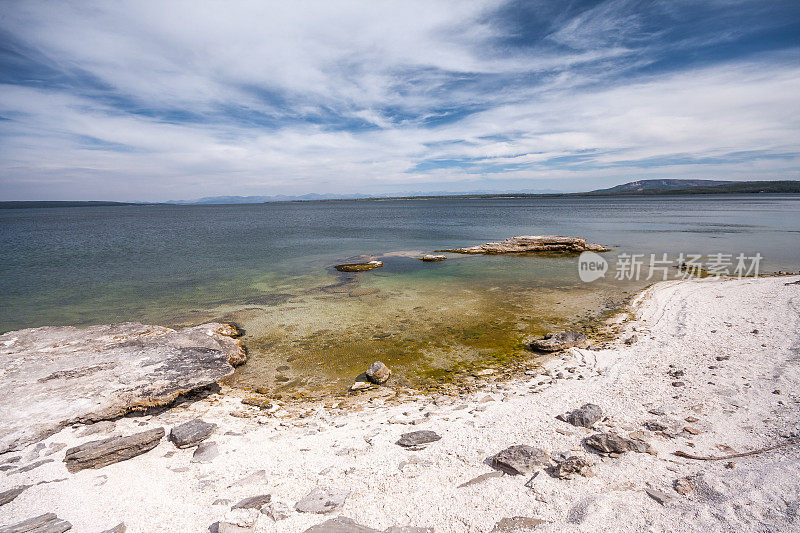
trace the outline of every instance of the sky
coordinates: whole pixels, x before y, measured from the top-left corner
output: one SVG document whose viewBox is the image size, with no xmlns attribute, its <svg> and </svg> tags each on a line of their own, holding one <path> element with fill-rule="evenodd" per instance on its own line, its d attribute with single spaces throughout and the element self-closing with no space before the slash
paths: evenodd
<svg viewBox="0 0 800 533">
<path fill-rule="evenodd" d="M 487 191 L 591 190 L 640 179 L 800 179 L 800 2 L 775 0 L 525 1 L 438 0 L 366 1 L 74 1 L 0 0 L 0 200 L 106 200 L 165 201 L 220 195 L 335 194 L 391 194 Z"/>
</svg>

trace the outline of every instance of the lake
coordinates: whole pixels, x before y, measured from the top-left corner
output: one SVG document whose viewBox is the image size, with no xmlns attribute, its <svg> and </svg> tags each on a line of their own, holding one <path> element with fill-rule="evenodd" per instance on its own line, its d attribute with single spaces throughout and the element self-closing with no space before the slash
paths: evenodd
<svg viewBox="0 0 800 533">
<path fill-rule="evenodd" d="M 488 367 L 505 365 L 532 356 L 524 347 L 525 338 L 557 328 L 586 326 L 662 275 L 659 270 L 648 280 L 650 253 L 675 263 L 681 254 L 724 255 L 732 273 L 739 253 L 748 260 L 760 253 L 760 272 L 800 270 L 800 195 L 693 195 L 648 197 L 447 199 L 332 201 L 210 206 L 170 206 L 92 207 L 0 210 L 0 331 L 47 325 L 87 325 L 131 320 L 176 327 L 211 320 L 233 321 L 242 326 L 251 360 L 237 371 L 231 384 L 278 394 L 313 394 L 344 388 L 374 360 L 380 359 L 394 369 L 396 381 L 419 389 Z M 610 265 L 605 277 L 589 283 L 580 280 L 575 256 L 453 256 L 440 263 L 424 263 L 414 258 L 437 249 L 467 246 L 525 234 L 576 235 L 613 248 L 603 256 Z M 363 256 L 383 260 L 384 268 L 356 274 L 339 274 L 331 266 Z M 641 254 L 641 277 L 630 276 L 632 269 L 617 270 L 635 254 Z M 682 273 L 671 265 L 669 277 Z"/>
</svg>

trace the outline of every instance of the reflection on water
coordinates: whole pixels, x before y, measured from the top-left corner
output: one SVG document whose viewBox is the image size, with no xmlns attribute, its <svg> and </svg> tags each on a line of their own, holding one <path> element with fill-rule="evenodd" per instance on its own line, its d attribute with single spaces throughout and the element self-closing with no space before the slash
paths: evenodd
<svg viewBox="0 0 800 533">
<path fill-rule="evenodd" d="M 800 258 L 796 240 L 800 227 L 800 198 L 790 197 L 753 196 L 640 198 L 350 201 L 224 206 L 173 206 L 0 210 L 0 327 L 2 331 L 49 324 L 83 325 L 130 320 L 178 326 L 214 319 L 234 320 L 244 328 L 251 361 L 236 372 L 234 384 L 281 394 L 343 389 L 374 360 L 381 359 L 391 367 L 398 383 L 424 388 L 482 368 L 529 358 L 521 343 L 525 337 L 596 316 L 647 282 L 617 282 L 611 269 L 605 279 L 588 284 L 579 282 L 575 257 L 452 256 L 442 263 L 422 263 L 413 257 L 439 248 L 471 245 L 521 234 L 574 234 L 615 248 L 604 256 L 611 261 L 623 253 L 760 253 L 766 270 L 798 270 Z M 337 273 L 331 266 L 364 254 L 384 260 L 384 268 L 356 274 Z"/>
</svg>

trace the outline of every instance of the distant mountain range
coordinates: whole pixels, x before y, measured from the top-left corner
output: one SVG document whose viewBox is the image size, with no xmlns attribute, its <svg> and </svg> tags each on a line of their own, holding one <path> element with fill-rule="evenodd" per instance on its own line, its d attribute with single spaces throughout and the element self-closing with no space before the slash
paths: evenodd
<svg viewBox="0 0 800 533">
<path fill-rule="evenodd" d="M 800 181 L 732 181 L 665 179 L 663 180 L 645 180 L 635 181 L 609 188 L 592 191 L 585 193 L 575 193 L 572 195 L 629 195 L 698 194 L 766 193 L 800 193 Z"/>
<path fill-rule="evenodd" d="M 608 188 L 585 192 L 569 193 L 554 191 L 534 191 L 499 193 L 478 191 L 469 193 L 450 193 L 444 192 L 424 193 L 411 193 L 404 195 L 376 195 L 354 194 L 342 195 L 313 193 L 299 196 L 284 195 L 264 196 L 224 196 L 206 197 L 192 201 L 170 201 L 161 204 L 186 205 L 256 204 L 271 202 L 337 200 L 395 199 L 412 198 L 424 199 L 435 198 L 466 198 L 531 197 L 617 196 L 675 195 L 692 194 L 800 193 L 800 181 L 732 181 L 681 179 L 653 179 L 634 181 Z M 0 201 L 0 209 L 7 208 L 113 206 L 153 205 L 157 203 L 147 203 L 87 201 Z"/>
</svg>

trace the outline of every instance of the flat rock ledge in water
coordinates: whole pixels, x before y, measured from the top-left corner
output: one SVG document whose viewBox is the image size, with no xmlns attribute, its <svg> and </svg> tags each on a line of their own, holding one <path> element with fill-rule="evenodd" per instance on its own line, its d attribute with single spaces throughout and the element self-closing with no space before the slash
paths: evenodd
<svg viewBox="0 0 800 533">
<path fill-rule="evenodd" d="M 0 380 L 4 393 L 0 398 L 0 454 L 46 438 L 73 423 L 86 423 L 119 417 L 130 411 L 168 404 L 180 395 L 212 384 L 233 373 L 233 367 L 247 360 L 241 342 L 231 337 L 239 334 L 235 327 L 218 323 L 210 323 L 177 331 L 169 328 L 130 323 L 93 326 L 83 329 L 72 327 L 42 327 L 9 332 L 0 336 Z"/>
<path fill-rule="evenodd" d="M 113 437 L 106 439 L 88 442 L 67 450 L 64 461 L 69 472 L 74 473 L 84 469 L 95 469 L 138 456 L 156 447 L 166 432 L 162 427 L 123 437 Z"/>
<path fill-rule="evenodd" d="M 585 238 L 564 236 L 551 236 L 519 236 L 508 238 L 499 242 L 492 242 L 465 248 L 447 249 L 436 251 L 466 254 L 482 254 L 486 255 L 499 254 L 530 253 L 552 252 L 557 253 L 578 253 L 586 251 L 592 251 L 601 252 L 609 250 L 601 245 L 587 242 Z"/>
<path fill-rule="evenodd" d="M 71 529 L 72 525 L 68 522 L 60 519 L 53 513 L 48 513 L 8 526 L 0 527 L 0 533 L 63 533 Z"/>
<path fill-rule="evenodd" d="M 372 261 L 357 263 L 350 263 L 337 265 L 335 266 L 336 270 L 343 272 L 356 272 L 367 271 L 383 267 L 383 261 L 372 260 Z"/>
</svg>

